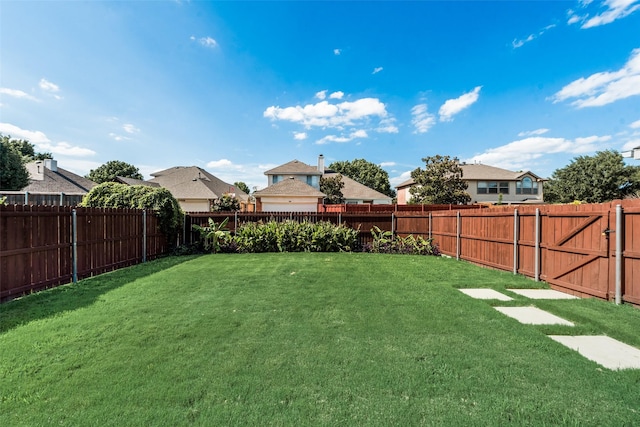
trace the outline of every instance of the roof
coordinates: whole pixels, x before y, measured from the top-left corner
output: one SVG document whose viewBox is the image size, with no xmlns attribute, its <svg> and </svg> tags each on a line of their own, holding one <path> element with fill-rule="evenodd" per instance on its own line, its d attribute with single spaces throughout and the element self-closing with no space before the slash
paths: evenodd
<svg viewBox="0 0 640 427">
<path fill-rule="evenodd" d="M 133 185 L 143 185 L 153 187 L 160 187 L 160 186 L 157 182 L 145 181 L 137 179 L 126 177 L 116 176 L 116 180 L 121 183 L 132 186 Z"/>
<path fill-rule="evenodd" d="M 531 176 L 539 180 L 544 180 L 530 171 L 518 171 L 516 172 L 492 166 L 481 164 L 460 164 L 463 171 L 463 179 L 469 181 L 489 180 L 502 181 L 516 181 L 527 175 Z M 411 178 L 396 186 L 396 188 L 403 188 L 413 185 L 415 181 Z"/>
<path fill-rule="evenodd" d="M 22 191 L 46 193 L 87 194 L 97 183 L 59 167 L 54 171 L 44 166 L 44 162 L 40 161 L 36 161 L 25 164 L 30 175 L 30 182 Z M 38 166 L 42 167 L 38 176 Z"/>
<path fill-rule="evenodd" d="M 264 189 L 254 192 L 254 196 L 258 197 L 267 196 L 285 196 L 292 197 L 290 196 L 313 197 L 325 197 L 326 195 L 313 187 L 298 179 L 290 177 L 275 184 L 269 186 Z"/>
<path fill-rule="evenodd" d="M 156 183 L 170 191 L 175 198 L 180 199 L 201 199 L 214 200 L 219 198 L 228 193 L 234 193 L 239 200 L 244 201 L 248 200 L 248 195 L 238 188 L 221 180 L 205 170 L 195 166 L 178 166 L 150 174 L 154 177 L 147 182 Z"/>
<path fill-rule="evenodd" d="M 344 185 L 342 192 L 344 198 L 347 199 L 367 200 L 380 199 L 391 200 L 392 198 L 386 195 L 368 187 L 342 174 L 342 181 Z M 331 178 L 340 174 L 332 171 L 326 170 L 324 176 L 324 177 Z"/>
<path fill-rule="evenodd" d="M 289 162 L 272 169 L 263 173 L 266 175 L 314 175 L 321 176 L 322 174 L 317 167 L 308 165 L 304 163 L 297 160 L 293 160 Z"/>
</svg>

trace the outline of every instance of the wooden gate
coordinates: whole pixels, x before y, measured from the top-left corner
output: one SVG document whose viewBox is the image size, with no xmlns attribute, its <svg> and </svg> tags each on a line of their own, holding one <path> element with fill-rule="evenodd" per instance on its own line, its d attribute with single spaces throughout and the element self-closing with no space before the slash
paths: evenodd
<svg viewBox="0 0 640 427">
<path fill-rule="evenodd" d="M 590 295 L 609 300 L 609 273 L 610 211 L 574 211 L 569 205 L 567 211 L 555 211 L 544 214 L 542 223 L 541 250 L 541 279 L 554 286 L 570 292 Z"/>
</svg>

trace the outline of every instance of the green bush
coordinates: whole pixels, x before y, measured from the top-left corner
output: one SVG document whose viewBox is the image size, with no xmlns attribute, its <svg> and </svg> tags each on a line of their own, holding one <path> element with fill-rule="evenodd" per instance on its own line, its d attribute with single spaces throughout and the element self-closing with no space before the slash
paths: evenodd
<svg viewBox="0 0 640 427">
<path fill-rule="evenodd" d="M 251 253 L 268 252 L 325 252 L 352 251 L 357 243 L 358 231 L 341 225 L 337 226 L 327 222 L 312 223 L 307 221 L 299 222 L 289 220 L 279 223 L 273 220 L 266 223 L 248 223 L 241 226 L 237 229 L 233 241 L 238 251 Z"/>
<path fill-rule="evenodd" d="M 441 255 L 437 245 L 433 244 L 433 239 L 426 239 L 420 236 L 416 237 L 409 235 L 405 237 L 395 236 L 389 231 L 384 231 L 375 225 L 371 231 L 373 238 L 372 243 L 368 244 L 363 248 L 365 252 L 395 254 L 428 255 Z"/>
<path fill-rule="evenodd" d="M 88 207 L 145 209 L 153 210 L 159 219 L 159 226 L 162 233 L 166 236 L 170 246 L 173 246 L 182 227 L 183 221 L 183 213 L 177 201 L 167 189 L 140 185 L 129 186 L 125 184 L 106 182 L 95 186 L 83 199 L 81 206 Z"/>
</svg>

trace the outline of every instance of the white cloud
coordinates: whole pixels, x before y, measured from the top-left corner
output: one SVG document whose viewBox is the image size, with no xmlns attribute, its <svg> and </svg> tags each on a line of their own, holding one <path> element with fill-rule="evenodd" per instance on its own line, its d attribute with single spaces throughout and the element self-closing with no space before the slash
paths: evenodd
<svg viewBox="0 0 640 427">
<path fill-rule="evenodd" d="M 569 23 L 583 22 L 581 29 L 587 29 L 608 24 L 628 16 L 640 8 L 640 3 L 636 0 L 606 0 L 601 4 L 606 10 L 590 18 L 588 14 L 580 17 L 576 15 L 570 15 Z M 583 2 L 583 6 L 587 6 L 592 2 Z"/>
<path fill-rule="evenodd" d="M 607 143 L 612 139 L 608 134 L 604 136 L 599 136 L 579 137 L 572 140 L 558 137 L 551 137 L 533 136 L 518 140 L 499 147 L 489 149 L 484 152 L 466 160 L 469 163 L 479 162 L 484 164 L 516 170 L 521 169 L 527 169 L 531 167 L 531 161 L 548 154 L 561 153 L 566 153 L 579 154 L 588 153 L 607 148 L 612 144 Z"/>
<path fill-rule="evenodd" d="M 472 105 L 478 100 L 480 91 L 483 86 L 478 86 L 472 91 L 464 94 L 457 98 L 448 100 L 440 107 L 439 111 L 440 121 L 449 121 L 453 120 L 453 116 Z"/>
<path fill-rule="evenodd" d="M 640 138 L 638 139 L 633 139 L 626 142 L 622 147 L 620 151 L 627 151 L 640 147 Z"/>
<path fill-rule="evenodd" d="M 330 99 L 341 99 L 344 97 L 344 93 L 341 91 L 338 91 L 331 93 L 329 96 Z"/>
<path fill-rule="evenodd" d="M 18 139 L 24 139 L 34 144 L 45 143 L 50 142 L 49 138 L 41 131 L 33 131 L 22 129 L 20 127 L 7 123 L 0 123 L 0 133 L 5 135 L 9 135 L 13 138 Z"/>
<path fill-rule="evenodd" d="M 308 138 L 308 136 L 306 132 L 294 132 L 294 139 L 297 140 L 304 140 Z"/>
<path fill-rule="evenodd" d="M 578 108 L 600 106 L 606 105 L 625 98 L 636 95 L 640 95 L 640 47 L 633 50 L 629 59 L 625 65 L 619 70 L 611 72 L 601 72 L 593 74 L 586 78 L 581 78 L 574 81 L 565 86 L 551 98 L 555 103 L 570 99 L 576 99 L 571 103 Z"/>
<path fill-rule="evenodd" d="M 398 176 L 392 177 L 389 179 L 391 187 L 394 188 L 404 182 L 410 179 L 412 170 L 410 170 L 402 173 Z"/>
<path fill-rule="evenodd" d="M 372 74 L 376 74 L 382 71 L 383 69 L 383 67 L 377 67 L 373 70 Z"/>
<path fill-rule="evenodd" d="M 336 104 L 332 104 L 325 100 L 315 104 L 308 104 L 304 106 L 287 107 L 271 106 L 264 111 L 263 116 L 273 121 L 280 120 L 288 121 L 303 125 L 307 128 L 316 127 L 339 128 L 352 125 L 356 122 L 361 122 L 369 119 L 373 116 L 384 118 L 387 114 L 385 104 L 376 98 L 364 98 L 351 102 L 343 102 Z"/>
<path fill-rule="evenodd" d="M 414 133 L 426 133 L 436 122 L 435 118 L 433 114 L 428 113 L 427 108 L 427 104 L 418 104 L 411 109 L 411 113 L 413 117 L 412 122 L 415 128 Z"/>
<path fill-rule="evenodd" d="M 83 157 L 92 156 L 96 154 L 96 152 L 90 149 L 77 146 L 73 146 L 67 142 L 60 142 L 55 144 L 49 143 L 41 143 L 35 144 L 38 150 L 39 151 L 50 152 L 55 156 L 60 156 Z"/>
<path fill-rule="evenodd" d="M 396 165 L 396 162 L 394 162 L 390 161 L 392 162 L 381 162 L 379 165 L 379 166 L 384 168 L 385 167 L 392 167 Z"/>
<path fill-rule="evenodd" d="M 522 47 L 525 44 L 532 41 L 537 38 L 541 36 L 547 31 L 552 28 L 553 28 L 557 25 L 554 24 L 550 24 L 534 34 L 530 34 L 529 36 L 524 39 L 515 39 L 512 41 L 512 45 L 514 49 Z"/>
<path fill-rule="evenodd" d="M 388 117 L 381 120 L 380 121 L 379 125 L 375 130 L 376 132 L 381 133 L 399 133 L 399 128 L 395 125 L 396 119 L 392 117 Z"/>
<path fill-rule="evenodd" d="M 544 128 L 540 128 L 532 131 L 525 131 L 518 133 L 518 136 L 521 137 L 528 136 L 541 135 L 546 133 L 549 132 L 549 129 Z"/>
<path fill-rule="evenodd" d="M 342 50 L 341 49 L 337 49 L 337 48 L 333 50 L 334 55 L 335 55 L 339 56 L 342 52 Z"/>
<path fill-rule="evenodd" d="M 360 138 L 367 138 L 368 136 L 367 132 L 361 129 L 352 132 L 347 136 L 328 135 L 315 142 L 316 144 L 321 145 L 327 144 L 331 142 L 344 143 L 349 142 L 355 139 Z"/>
<path fill-rule="evenodd" d="M 238 166 L 233 164 L 230 160 L 226 159 L 221 159 L 219 160 L 211 161 L 206 164 L 207 168 L 218 169 L 237 169 L 240 167 Z"/>
<path fill-rule="evenodd" d="M 56 93 L 60 91 L 59 86 L 49 81 L 44 78 L 42 78 L 39 83 L 39 87 L 44 91 Z"/>
<path fill-rule="evenodd" d="M 218 46 L 218 44 L 216 40 L 208 36 L 206 37 L 196 38 L 195 36 L 191 36 L 189 40 L 196 41 L 201 45 L 205 47 L 212 48 L 214 48 Z"/>
<path fill-rule="evenodd" d="M 15 89 L 5 88 L 0 88 L 0 94 L 10 96 L 14 98 L 23 99 L 27 99 L 33 101 L 39 101 L 39 100 L 31 95 L 30 95 L 23 91 Z"/>
<path fill-rule="evenodd" d="M 140 132 L 140 129 L 136 128 L 133 124 L 124 124 L 122 127 L 124 131 L 130 134 L 135 134 Z"/>
<path fill-rule="evenodd" d="M 121 135 L 112 132 L 108 134 L 110 135 L 109 136 L 116 141 L 132 140 L 131 139 L 131 138 Z"/>
<path fill-rule="evenodd" d="M 327 90 L 322 90 L 324 91 L 320 91 L 315 94 L 315 98 L 322 100 L 324 100 L 326 97 Z"/>
<path fill-rule="evenodd" d="M 638 120 L 634 122 L 629 125 L 632 129 L 640 129 L 640 120 Z"/>
</svg>

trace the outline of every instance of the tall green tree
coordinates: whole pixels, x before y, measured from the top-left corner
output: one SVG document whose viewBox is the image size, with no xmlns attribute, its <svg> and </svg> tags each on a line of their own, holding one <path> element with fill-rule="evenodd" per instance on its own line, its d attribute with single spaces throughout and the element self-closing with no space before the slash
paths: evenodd
<svg viewBox="0 0 640 427">
<path fill-rule="evenodd" d="M 344 183 L 342 180 L 342 176 L 343 175 L 339 174 L 333 177 L 320 177 L 320 191 L 326 195 L 325 204 L 340 204 L 344 202 L 344 196 L 342 192 L 342 188 L 344 188 Z"/>
<path fill-rule="evenodd" d="M 234 186 L 242 191 L 248 195 L 250 194 L 250 190 L 246 183 L 240 181 L 234 183 Z"/>
<path fill-rule="evenodd" d="M 240 203 L 238 198 L 234 197 L 229 194 L 224 194 L 219 198 L 214 201 L 212 209 L 217 212 L 221 212 L 240 211 Z"/>
<path fill-rule="evenodd" d="M 114 160 L 115 161 L 109 161 L 95 169 L 91 170 L 89 174 L 85 177 L 99 184 L 106 182 L 114 182 L 117 176 L 142 180 L 144 178 L 140 173 L 138 168 L 133 165 L 126 163 L 126 162 Z"/>
<path fill-rule="evenodd" d="M 2 141 L 7 144 L 11 147 L 17 152 L 21 155 L 23 163 L 30 162 L 36 160 L 52 159 L 53 157 L 50 152 L 35 152 L 35 146 L 27 140 L 17 139 L 13 139 L 9 136 L 7 136 L 0 134 Z"/>
<path fill-rule="evenodd" d="M 412 171 L 411 175 L 416 185 L 410 188 L 411 199 L 412 203 L 421 204 L 465 204 L 471 202 L 471 197 L 466 191 L 468 187 L 467 182 L 463 180 L 463 172 L 458 159 L 447 156 L 437 155 L 421 159 L 425 162 L 425 169 L 418 168 Z"/>
<path fill-rule="evenodd" d="M 25 166 L 21 155 L 10 142 L 10 138 L 3 136 L 0 145 L 0 190 L 18 191 L 25 187 L 29 184 L 29 174 Z"/>
<path fill-rule="evenodd" d="M 388 173 L 379 166 L 364 159 L 356 159 L 352 161 L 340 161 L 334 162 L 329 165 L 329 169 L 333 170 L 385 195 L 391 197 L 395 197 L 395 191 L 391 188 Z"/>
<path fill-rule="evenodd" d="M 622 198 L 640 189 L 640 167 L 626 165 L 621 154 L 611 150 L 598 152 L 593 156 L 580 156 L 573 159 L 569 165 L 554 171 L 550 180 L 544 184 L 544 201 L 551 203 L 569 203 L 575 201 L 580 201 L 590 203 L 600 203 Z"/>
</svg>

